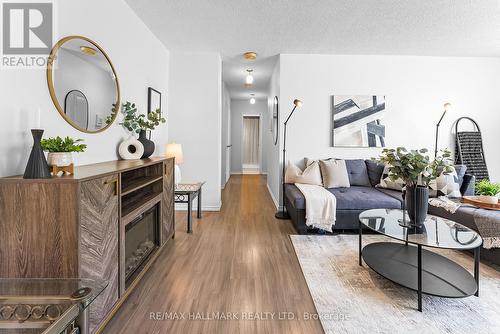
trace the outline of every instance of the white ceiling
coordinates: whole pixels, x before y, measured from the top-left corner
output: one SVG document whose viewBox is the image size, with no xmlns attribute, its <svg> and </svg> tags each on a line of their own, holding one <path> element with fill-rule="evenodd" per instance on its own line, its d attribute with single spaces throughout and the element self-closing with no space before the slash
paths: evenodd
<svg viewBox="0 0 500 334">
<path fill-rule="evenodd" d="M 500 56 L 500 0 L 251 0 L 126 0 L 131 7 L 170 50 L 220 52 L 223 59 L 223 77 L 233 97 L 249 96 L 243 85 L 247 63 L 239 60 L 243 52 L 252 50 L 259 53 L 261 61 L 254 64 L 255 76 L 254 90 L 256 94 L 264 94 L 274 60 L 263 59 L 281 53 L 355 54 L 418 55 L 449 56 Z"/>
</svg>

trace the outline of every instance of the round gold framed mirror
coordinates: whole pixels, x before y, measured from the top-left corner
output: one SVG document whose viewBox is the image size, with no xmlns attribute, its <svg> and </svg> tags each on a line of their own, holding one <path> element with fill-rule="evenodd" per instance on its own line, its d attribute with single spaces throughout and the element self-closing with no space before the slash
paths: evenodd
<svg viewBox="0 0 500 334">
<path fill-rule="evenodd" d="M 111 61 L 103 49 L 95 42 L 83 36 L 69 36 L 63 38 L 56 43 L 49 56 L 47 67 L 47 79 L 50 96 L 57 110 L 66 121 L 75 128 L 86 133 L 97 133 L 106 130 L 114 121 L 120 109 L 120 93 L 118 77 Z"/>
</svg>

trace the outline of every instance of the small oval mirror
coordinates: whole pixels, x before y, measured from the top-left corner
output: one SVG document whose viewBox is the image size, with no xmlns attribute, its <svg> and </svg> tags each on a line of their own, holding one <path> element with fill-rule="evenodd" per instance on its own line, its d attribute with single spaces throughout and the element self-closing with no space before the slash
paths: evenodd
<svg viewBox="0 0 500 334">
<path fill-rule="evenodd" d="M 279 136 L 279 101 L 277 96 L 275 96 L 273 102 L 273 109 L 272 120 L 273 124 L 272 125 L 273 135 L 274 145 L 277 145 Z"/>
</svg>

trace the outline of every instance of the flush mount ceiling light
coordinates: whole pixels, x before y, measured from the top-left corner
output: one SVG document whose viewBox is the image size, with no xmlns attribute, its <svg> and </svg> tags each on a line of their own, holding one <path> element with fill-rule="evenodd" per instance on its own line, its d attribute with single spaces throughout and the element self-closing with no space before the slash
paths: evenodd
<svg viewBox="0 0 500 334">
<path fill-rule="evenodd" d="M 251 69 L 247 69 L 248 74 L 246 76 L 245 81 L 245 85 L 252 85 L 254 80 L 253 76 L 252 75 L 253 70 Z"/>
<path fill-rule="evenodd" d="M 80 46 L 80 51 L 85 54 L 93 56 L 95 56 L 97 51 L 94 48 L 86 46 Z"/>
<path fill-rule="evenodd" d="M 257 57 L 257 53 L 255 52 L 245 52 L 243 56 L 244 56 L 244 59 L 252 61 L 256 59 Z"/>
<path fill-rule="evenodd" d="M 256 102 L 255 98 L 254 97 L 255 94 L 251 94 L 251 97 L 249 102 L 251 103 L 249 104 L 255 104 Z"/>
</svg>

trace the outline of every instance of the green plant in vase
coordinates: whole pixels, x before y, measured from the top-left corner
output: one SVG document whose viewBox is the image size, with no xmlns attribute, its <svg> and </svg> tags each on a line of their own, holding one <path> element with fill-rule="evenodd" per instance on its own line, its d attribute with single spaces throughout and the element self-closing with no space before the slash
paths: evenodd
<svg viewBox="0 0 500 334">
<path fill-rule="evenodd" d="M 152 131 L 161 124 L 166 122 L 165 118 L 161 117 L 160 110 L 152 111 L 146 114 L 138 114 L 138 109 L 134 103 L 128 101 L 122 105 L 122 110 L 124 117 L 123 122 L 120 123 L 124 128 L 133 133 L 139 134 L 139 141 L 144 145 L 144 153 L 141 158 L 147 158 L 153 154 L 155 147 L 154 143 L 150 139 L 146 138 L 147 131 Z"/>
<path fill-rule="evenodd" d="M 58 136 L 41 140 L 41 146 L 44 151 L 48 152 L 48 164 L 51 166 L 65 167 L 71 165 L 73 162 L 72 156 L 72 152 L 84 152 L 88 145 L 81 143 L 84 140 L 80 139 L 75 139 L 68 137 L 62 138 Z"/>
<path fill-rule="evenodd" d="M 387 166 L 390 178 L 394 181 L 401 179 L 406 184 L 406 189 L 404 193 L 406 205 L 411 221 L 418 225 L 425 221 L 428 207 L 429 189 L 429 184 L 443 173 L 448 174 L 452 172 L 451 162 L 451 152 L 448 150 L 444 150 L 433 160 L 429 157 L 427 149 L 409 150 L 403 147 L 399 147 L 395 149 L 384 149 L 380 157 L 374 160 Z"/>
<path fill-rule="evenodd" d="M 479 200 L 486 203 L 493 204 L 497 204 L 499 201 L 498 196 L 500 193 L 500 183 L 493 183 L 486 179 L 484 179 L 476 183 L 476 194 L 479 195 Z"/>
</svg>

